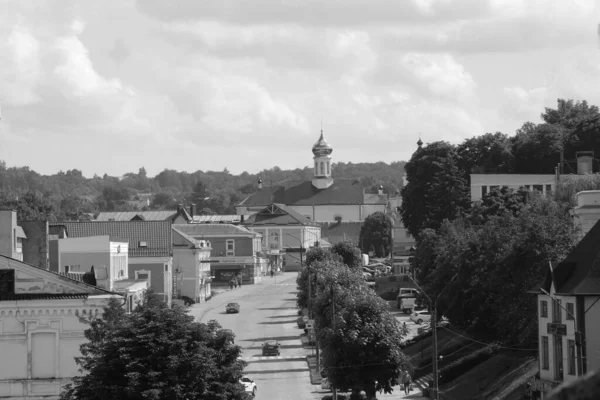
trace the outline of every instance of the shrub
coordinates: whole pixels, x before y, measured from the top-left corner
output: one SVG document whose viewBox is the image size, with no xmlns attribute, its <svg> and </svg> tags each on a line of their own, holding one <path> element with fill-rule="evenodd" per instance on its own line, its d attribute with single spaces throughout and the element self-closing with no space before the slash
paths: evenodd
<svg viewBox="0 0 600 400">
<path fill-rule="evenodd" d="M 486 347 L 448 365 L 442 368 L 441 371 L 440 383 L 446 383 L 451 381 L 476 366 L 490 358 L 496 351 L 496 349 Z"/>
</svg>

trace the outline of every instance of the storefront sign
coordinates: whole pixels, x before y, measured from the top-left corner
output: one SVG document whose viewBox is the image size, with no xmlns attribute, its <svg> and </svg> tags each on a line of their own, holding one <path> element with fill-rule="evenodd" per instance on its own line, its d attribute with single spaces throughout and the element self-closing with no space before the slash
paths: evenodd
<svg viewBox="0 0 600 400">
<path fill-rule="evenodd" d="M 567 333 L 566 325 L 557 323 L 549 323 L 548 322 L 547 327 L 548 334 L 552 334 L 561 336 L 565 336 Z"/>
</svg>

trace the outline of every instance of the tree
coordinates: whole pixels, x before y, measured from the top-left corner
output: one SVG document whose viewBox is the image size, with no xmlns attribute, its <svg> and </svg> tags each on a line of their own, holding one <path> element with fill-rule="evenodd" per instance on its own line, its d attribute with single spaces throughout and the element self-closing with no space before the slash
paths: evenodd
<svg viewBox="0 0 600 400">
<path fill-rule="evenodd" d="M 500 188 L 493 188 L 490 192 L 485 194 L 479 202 L 475 203 L 472 207 L 469 217 L 473 222 L 484 223 L 489 217 L 496 216 L 500 216 L 509 213 L 514 216 L 518 215 L 525 205 L 530 194 L 528 190 L 524 188 L 520 188 L 516 190 L 504 186 Z"/>
<path fill-rule="evenodd" d="M 172 399 L 176 400 L 197 399 L 222 400 L 231 399 L 240 400 L 248 398 L 239 382 L 245 363 L 237 358 L 241 353 L 240 347 L 233 344 L 233 335 L 228 331 L 223 331 L 215 320 L 207 324 L 198 323 L 181 308 L 177 307 L 170 309 L 152 293 L 148 292 L 143 304 L 130 315 L 125 315 L 118 301 L 111 301 L 100 318 L 93 317 L 90 321 L 90 328 L 84 332 L 88 342 L 81 345 L 82 356 L 75 359 L 84 374 L 73 379 L 73 383 L 67 386 L 61 395 L 61 400 L 146 399 Z"/>
<path fill-rule="evenodd" d="M 174 199 L 172 194 L 165 192 L 159 192 L 154 195 L 152 199 L 152 203 L 151 203 L 153 208 L 163 208 L 169 206 L 170 206 L 174 203 Z"/>
<path fill-rule="evenodd" d="M 389 312 L 387 303 L 366 285 L 361 270 L 349 268 L 342 263 L 334 261 L 319 261 L 318 287 L 319 293 L 313 308 L 318 340 L 323 350 L 324 369 L 330 382 L 337 388 L 341 390 L 365 391 L 368 399 L 374 399 L 377 391 L 391 392 L 399 373 L 405 366 L 407 361 L 400 348 L 400 338 L 404 335 L 399 323 Z"/>
<path fill-rule="evenodd" d="M 336 243 L 332 246 L 330 251 L 334 254 L 336 254 L 340 256 L 344 264 L 351 268 L 356 268 L 360 269 L 363 265 L 362 260 L 362 252 L 355 244 L 348 240 Z"/>
<path fill-rule="evenodd" d="M 9 208 L 17 211 L 17 216 L 18 220 L 31 221 L 36 221 L 47 220 L 52 222 L 56 220 L 57 210 L 56 212 L 56 207 L 49 199 L 49 198 L 36 191 L 29 191 L 21 196 L 9 197 L 4 194 L 0 194 L 0 207 Z"/>
<path fill-rule="evenodd" d="M 459 158 L 460 169 L 466 173 L 465 178 L 469 178 L 469 173 L 509 173 L 513 171 L 514 165 L 514 157 L 512 153 L 511 143 L 508 136 L 497 131 L 495 134 L 489 133 L 480 136 L 467 139 L 457 147 L 457 151 Z"/>
<path fill-rule="evenodd" d="M 368 216 L 361 227 L 359 235 L 359 241 L 362 250 L 366 253 L 373 247 L 376 252 L 378 257 L 385 257 L 389 252 L 389 247 L 392 241 L 392 231 L 393 227 L 389 217 L 384 212 L 377 212 Z M 380 254 L 382 245 L 384 254 Z"/>
<path fill-rule="evenodd" d="M 316 277 L 319 272 L 319 268 L 321 268 L 329 262 L 343 262 L 340 256 L 331 252 L 330 250 L 319 247 L 312 247 L 306 254 L 304 265 L 299 272 L 296 280 L 297 286 L 297 290 L 296 294 L 297 298 L 297 306 L 302 309 L 309 307 L 309 276 L 311 279 L 311 283 L 313 290 L 315 290 L 317 281 Z M 311 293 L 314 296 L 316 292 Z"/>
</svg>

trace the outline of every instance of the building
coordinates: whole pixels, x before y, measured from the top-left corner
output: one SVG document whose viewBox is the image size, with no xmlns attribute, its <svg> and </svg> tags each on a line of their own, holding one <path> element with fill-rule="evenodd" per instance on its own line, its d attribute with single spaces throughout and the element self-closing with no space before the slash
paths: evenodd
<svg viewBox="0 0 600 400">
<path fill-rule="evenodd" d="M 79 375 L 78 367 L 75 362 L 75 357 L 80 356 L 80 345 L 87 341 L 83 333 L 89 326 L 82 318 L 100 314 L 111 298 L 123 299 L 117 294 L 5 256 L 0 254 L 0 399 L 14 399 L 49 400 L 58 399 L 61 387 L 70 382 L 73 377 Z"/>
<path fill-rule="evenodd" d="M 283 204 L 271 204 L 247 219 L 243 224 L 246 228 L 261 235 L 261 251 L 269 257 L 269 271 L 279 271 L 284 265 L 286 271 L 298 271 L 302 264 L 302 259 L 309 248 L 320 244 L 321 236 L 321 228 L 319 224 L 301 215 Z"/>
<path fill-rule="evenodd" d="M 174 230 L 200 241 L 208 241 L 212 250 L 210 260 L 211 276 L 213 276 L 213 285 L 227 285 L 232 277 L 241 277 L 244 283 L 259 283 L 267 265 L 267 260 L 261 252 L 261 235 L 244 227 L 228 224 L 180 224 L 173 226 Z"/>
<path fill-rule="evenodd" d="M 250 215 L 240 215 L 234 214 L 236 215 L 194 215 L 192 221 L 189 223 L 205 223 L 209 224 L 224 223 L 236 225 L 239 225 L 244 223 L 246 219 L 250 217 Z"/>
<path fill-rule="evenodd" d="M 173 227 L 173 269 L 174 273 L 173 282 L 173 296 L 178 299 L 185 295 L 197 302 L 204 302 L 211 297 L 211 266 L 210 261 L 211 249 L 209 240 L 199 240 L 183 232 L 175 227 Z"/>
<path fill-rule="evenodd" d="M 191 222 L 195 214 L 195 206 L 193 203 L 190 207 L 189 212 L 180 203 L 175 210 L 141 211 L 121 212 L 100 212 L 94 220 L 99 222 L 122 221 L 170 221 L 174 224 L 178 224 Z"/>
<path fill-rule="evenodd" d="M 334 150 L 325 140 L 322 131 L 321 136 L 312 148 L 314 168 L 314 176 L 312 180 L 296 183 L 290 186 L 279 186 L 263 187 L 261 181 L 258 182 L 258 191 L 245 199 L 236 206 L 236 213 L 240 215 L 257 213 L 272 204 L 282 204 L 299 214 L 315 222 L 335 222 L 339 223 L 364 221 L 366 217 L 378 211 L 385 211 L 388 199 L 381 189 L 377 194 L 367 193 L 358 180 L 335 180 L 332 175 L 331 154 Z"/>
<path fill-rule="evenodd" d="M 43 269 L 48 269 L 49 265 L 49 255 L 48 242 L 49 230 L 47 221 L 17 221 L 17 212 L 11 209 L 0 209 L 0 254 L 37 266 Z"/>
<path fill-rule="evenodd" d="M 471 181 L 470 188 L 472 201 L 476 201 L 481 200 L 484 195 L 490 192 L 494 189 L 498 189 L 504 186 L 516 190 L 523 187 L 529 190 L 536 190 L 544 194 L 548 194 L 555 190 L 557 178 L 555 174 L 470 174 Z"/>
<path fill-rule="evenodd" d="M 572 381 L 590 371 L 600 369 L 600 305 L 600 265 L 597 261 L 600 257 L 600 200 L 600 191 L 589 191 L 577 193 L 578 206 L 573 210 L 576 221 L 580 221 L 584 236 L 578 244 L 563 261 L 550 267 L 546 280 L 540 290 L 535 290 L 538 305 L 539 353 L 539 362 L 540 378 L 534 382 L 536 388 L 546 394 L 553 388 L 564 382 Z"/>
<path fill-rule="evenodd" d="M 147 279 L 150 283 L 150 287 L 170 306 L 172 298 L 172 232 L 170 220 L 158 221 L 136 221 L 75 222 L 50 223 L 52 238 L 50 245 L 51 253 L 51 264 L 54 269 L 57 258 L 53 251 L 59 251 L 53 243 L 56 237 L 64 236 L 68 238 L 85 238 L 101 236 L 107 236 L 124 240 L 128 242 L 128 278 L 138 280 Z"/>
<path fill-rule="evenodd" d="M 23 243 L 27 238 L 21 226 L 17 225 L 17 213 L 11 209 L 0 209 L 0 255 L 4 255 L 17 260 L 23 261 Z"/>
</svg>

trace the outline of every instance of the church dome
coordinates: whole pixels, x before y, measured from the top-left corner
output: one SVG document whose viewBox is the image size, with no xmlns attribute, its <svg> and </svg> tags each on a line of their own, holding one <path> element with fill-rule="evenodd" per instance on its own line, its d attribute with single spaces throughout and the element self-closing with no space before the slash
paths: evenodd
<svg viewBox="0 0 600 400">
<path fill-rule="evenodd" d="M 331 154 L 333 150 L 332 148 L 327 142 L 324 138 L 323 133 L 321 130 L 321 134 L 319 139 L 313 146 L 312 151 L 315 156 L 320 157 L 327 156 Z"/>
</svg>

